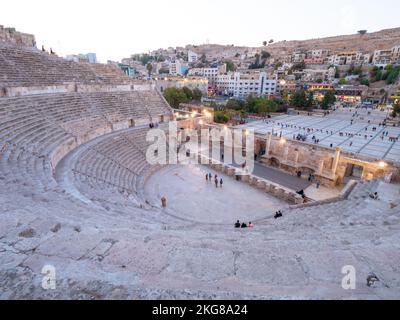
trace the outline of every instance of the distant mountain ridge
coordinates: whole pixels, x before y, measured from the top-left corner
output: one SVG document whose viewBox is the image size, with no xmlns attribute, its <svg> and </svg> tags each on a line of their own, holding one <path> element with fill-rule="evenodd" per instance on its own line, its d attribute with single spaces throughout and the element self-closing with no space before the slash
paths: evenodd
<svg viewBox="0 0 400 320">
<path fill-rule="evenodd" d="M 341 51 L 353 51 L 372 52 L 375 50 L 390 49 L 395 46 L 400 44 L 400 27 L 398 27 L 364 34 L 364 35 L 359 34 L 343 35 L 305 40 L 300 40 L 280 41 L 267 46 L 251 47 L 213 44 L 193 45 L 188 45 L 187 48 L 201 54 L 211 55 L 219 57 L 231 58 L 238 54 L 242 54 L 247 51 L 260 50 L 265 50 L 276 56 L 286 55 L 298 50 L 326 49 L 331 50 L 336 52 Z M 260 43 L 264 40 L 268 39 L 260 39 Z"/>
</svg>

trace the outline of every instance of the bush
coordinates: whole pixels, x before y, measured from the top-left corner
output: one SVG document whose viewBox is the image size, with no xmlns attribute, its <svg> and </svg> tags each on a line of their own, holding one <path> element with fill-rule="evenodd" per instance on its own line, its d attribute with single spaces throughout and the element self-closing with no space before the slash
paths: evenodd
<svg viewBox="0 0 400 320">
<path fill-rule="evenodd" d="M 224 111 L 215 111 L 214 114 L 214 122 L 217 123 L 224 124 L 228 123 L 230 119 L 226 112 Z"/>
</svg>

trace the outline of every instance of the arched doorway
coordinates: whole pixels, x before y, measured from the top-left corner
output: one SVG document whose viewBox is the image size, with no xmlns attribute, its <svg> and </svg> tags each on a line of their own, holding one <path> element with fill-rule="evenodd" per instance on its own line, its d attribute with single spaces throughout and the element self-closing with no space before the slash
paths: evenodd
<svg viewBox="0 0 400 320">
<path fill-rule="evenodd" d="M 280 166 L 280 162 L 277 158 L 273 157 L 271 158 L 270 158 L 269 162 L 272 167 L 274 167 L 279 168 Z"/>
<path fill-rule="evenodd" d="M 362 177 L 363 172 L 364 168 L 362 166 L 350 163 L 347 163 L 345 174 L 345 177 L 350 178 L 357 179 L 361 179 Z"/>
</svg>

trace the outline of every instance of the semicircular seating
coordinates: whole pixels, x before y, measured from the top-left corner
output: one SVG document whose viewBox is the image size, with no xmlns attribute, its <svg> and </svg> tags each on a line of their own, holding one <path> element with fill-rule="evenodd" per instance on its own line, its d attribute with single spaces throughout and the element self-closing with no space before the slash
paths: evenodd
<svg viewBox="0 0 400 320">
<path fill-rule="evenodd" d="M 385 199 L 379 202 L 368 198 L 369 193 L 386 186 L 383 182 L 359 183 L 347 200 L 304 207 L 289 208 L 280 220 L 275 221 L 270 213 L 258 221 L 253 230 L 234 230 L 232 225 L 201 224 L 174 216 L 174 212 L 148 206 L 141 194 L 142 180 L 156 168 L 147 164 L 145 154 L 148 144 L 145 140 L 148 122 L 172 119 L 172 110 L 156 90 L 108 90 L 100 87 L 86 92 L 60 92 L 6 96 L 7 90 L 0 92 L 0 285 L 0 299 L 65 298 L 129 299 L 152 298 L 206 298 L 210 299 L 299 297 L 304 298 L 399 298 L 400 286 L 398 264 L 399 259 L 400 221 L 398 206 Z M 41 52 L 0 44 L 0 88 L 23 87 L 62 84 L 68 82 L 87 84 L 130 84 L 131 80 L 106 66 L 72 63 Z M 340 286 L 341 268 L 350 263 L 358 268 L 361 290 L 346 294 Z M 46 293 L 41 286 L 43 266 L 50 264 L 57 268 L 57 289 Z M 362 282 L 369 272 L 375 272 L 384 283 L 378 290 L 367 288 Z M 58 181 L 61 166 L 66 169 L 65 186 Z"/>
</svg>

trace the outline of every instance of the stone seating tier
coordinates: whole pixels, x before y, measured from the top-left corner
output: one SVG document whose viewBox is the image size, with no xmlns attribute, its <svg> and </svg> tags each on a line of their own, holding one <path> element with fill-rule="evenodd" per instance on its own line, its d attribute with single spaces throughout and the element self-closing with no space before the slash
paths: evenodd
<svg viewBox="0 0 400 320">
<path fill-rule="evenodd" d="M 11 87 L 49 86 L 68 83 L 99 84 L 127 84 L 133 82 L 121 70 L 114 66 L 101 64 L 77 63 L 33 49 L 28 49 L 14 46 L 8 44 L 0 43 L 0 63 L 2 70 L 0 77 L 0 88 Z"/>
</svg>

